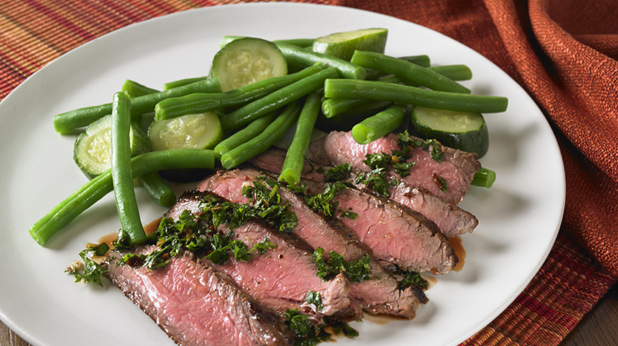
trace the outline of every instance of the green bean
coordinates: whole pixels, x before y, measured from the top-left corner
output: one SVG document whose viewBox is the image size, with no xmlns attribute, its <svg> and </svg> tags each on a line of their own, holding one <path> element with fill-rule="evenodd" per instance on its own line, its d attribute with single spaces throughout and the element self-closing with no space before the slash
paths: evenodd
<svg viewBox="0 0 618 346">
<path fill-rule="evenodd" d="M 132 244 L 141 244 L 146 238 L 145 232 L 141 222 L 134 189 L 130 166 L 131 154 L 130 146 L 131 104 L 129 96 L 122 92 L 114 93 L 112 105 L 111 146 L 111 166 L 112 180 L 115 198 L 118 214 L 122 228 L 129 236 Z"/>
<path fill-rule="evenodd" d="M 483 167 L 478 170 L 474 176 L 472 182 L 471 180 L 471 185 L 489 188 L 492 186 L 496 179 L 496 172 L 492 170 Z"/>
<path fill-rule="evenodd" d="M 163 90 L 165 91 L 182 86 L 200 81 L 203 81 L 208 79 L 210 77 L 206 76 L 201 76 L 199 77 L 194 77 L 181 79 L 168 82 L 163 84 Z"/>
<path fill-rule="evenodd" d="M 155 120 L 169 119 L 183 115 L 201 113 L 218 109 L 243 105 L 265 96 L 270 93 L 303 79 L 325 69 L 324 66 L 316 65 L 304 69 L 296 73 L 278 77 L 273 77 L 243 86 L 239 88 L 223 93 L 196 93 L 177 98 L 172 98 L 164 100 L 158 103 L 155 108 Z"/>
<path fill-rule="evenodd" d="M 415 55 L 413 56 L 405 56 L 398 58 L 415 64 L 426 68 L 430 68 L 430 58 L 426 55 Z M 370 68 L 366 68 L 367 74 L 365 79 L 370 80 L 374 80 L 384 76 L 388 74 L 388 73 L 378 70 Z"/>
<path fill-rule="evenodd" d="M 106 195 L 113 190 L 111 169 L 89 181 L 68 197 L 57 205 L 30 228 L 29 232 L 33 239 L 41 245 L 45 245 L 49 239 L 64 227 Z M 149 152 L 135 157 L 131 160 L 132 176 L 137 178 L 149 173 L 169 169 L 198 168 L 214 169 L 215 165 L 214 151 L 202 149 L 178 149 L 173 150 Z"/>
<path fill-rule="evenodd" d="M 505 97 L 467 94 L 428 90 L 411 86 L 402 85 L 375 81 L 364 81 L 344 79 L 330 79 L 325 82 L 325 96 L 328 98 L 366 98 L 376 100 L 383 100 L 406 104 L 411 104 L 430 108 L 471 112 L 486 113 L 505 112 L 509 100 Z"/>
<path fill-rule="evenodd" d="M 377 109 L 386 106 L 385 101 L 378 101 L 367 99 L 353 99 L 331 98 L 323 101 L 322 106 L 322 111 L 325 117 L 330 118 L 337 115 L 352 111 L 368 109 Z M 464 80 L 469 79 L 473 76 L 468 66 L 464 65 L 445 65 L 443 66 L 429 67 L 429 69 L 453 80 Z M 403 83 L 401 79 L 395 76 L 390 75 L 379 80 L 380 82 L 397 83 Z"/>
<path fill-rule="evenodd" d="M 127 79 L 122 86 L 121 91 L 125 92 L 129 97 L 133 98 L 159 92 L 158 90 L 148 87 L 133 80 Z"/>
<path fill-rule="evenodd" d="M 149 195 L 160 205 L 169 208 L 176 202 L 176 196 L 170 187 L 166 184 L 158 173 L 154 172 L 145 175 L 140 178 L 142 185 Z M 159 92 L 159 91 L 145 86 L 132 80 L 127 79 L 123 85 L 121 90 L 131 97 L 136 97 Z M 148 120 L 146 118 L 155 115 L 151 112 L 145 115 L 143 114 L 138 117 L 133 116 L 132 125 L 134 131 L 144 131 L 152 121 L 152 119 Z M 144 133 L 146 137 L 148 136 Z"/>
<path fill-rule="evenodd" d="M 288 104 L 272 123 L 268 125 L 264 131 L 257 136 L 222 155 L 220 160 L 222 165 L 225 169 L 230 169 L 239 165 L 247 161 L 253 157 L 267 150 L 274 143 L 297 121 L 301 108 L 299 101 Z"/>
<path fill-rule="evenodd" d="M 395 75 L 406 82 L 418 84 L 437 91 L 442 91 L 464 93 L 470 93 L 470 90 L 454 81 L 428 69 L 407 61 L 375 52 L 361 51 L 356 51 L 350 61 L 366 68 L 371 68 Z"/>
<path fill-rule="evenodd" d="M 331 118 L 338 115 L 353 111 L 363 111 L 382 108 L 393 102 L 387 101 L 379 101 L 368 99 L 330 98 L 329 98 L 322 102 L 322 112 L 326 118 Z"/>
<path fill-rule="evenodd" d="M 299 182 L 304 163 L 304 159 L 311 137 L 320 109 L 321 101 L 321 95 L 317 93 L 312 93 L 307 97 L 298 119 L 294 137 L 287 151 L 284 163 L 280 174 L 279 179 L 284 181 L 293 186 Z"/>
<path fill-rule="evenodd" d="M 225 132 L 229 132 L 237 129 L 260 117 L 296 100 L 320 88 L 324 85 L 324 81 L 329 78 L 336 78 L 338 75 L 336 68 L 330 67 L 275 91 L 240 108 L 225 116 L 221 120 L 221 124 Z"/>
<path fill-rule="evenodd" d="M 259 118 L 255 119 L 244 128 L 231 135 L 215 146 L 214 150 L 216 158 L 220 159 L 222 155 L 262 133 L 269 124 L 276 118 L 277 114 L 276 112 L 271 112 L 271 113 Z"/>
<path fill-rule="evenodd" d="M 397 58 L 399 59 L 407 61 L 426 68 L 431 66 L 431 61 L 429 57 L 430 56 L 425 55 L 415 55 L 411 56 L 404 56 Z"/>
<path fill-rule="evenodd" d="M 472 73 L 469 67 L 465 65 L 460 64 L 458 65 L 448 65 L 428 67 L 427 69 L 437 73 L 441 75 L 454 81 L 459 81 L 470 80 L 472 77 Z M 407 81 L 407 82 L 400 78 L 393 75 L 390 75 L 383 78 L 379 79 L 379 81 L 395 83 L 400 83 L 413 86 L 420 86 L 420 84 Z"/>
<path fill-rule="evenodd" d="M 176 201 L 176 196 L 173 190 L 169 186 L 161 177 L 158 172 L 154 172 L 142 176 L 140 179 L 142 185 L 151 197 L 159 203 L 163 207 L 170 208 Z"/>
<path fill-rule="evenodd" d="M 353 79 L 365 79 L 367 74 L 366 69 L 363 67 L 342 59 L 332 56 L 320 53 L 314 52 L 310 50 L 301 48 L 294 45 L 281 42 L 277 42 L 276 44 L 283 54 L 289 65 L 310 66 L 319 63 L 324 64 L 337 69 L 341 76 L 341 77 Z"/>
<path fill-rule="evenodd" d="M 352 136 L 357 143 L 362 144 L 367 144 L 397 129 L 403 122 L 407 113 L 405 108 L 397 105 L 393 105 L 385 110 L 367 118 L 353 127 L 352 130 Z"/>
<path fill-rule="evenodd" d="M 448 78 L 455 81 L 461 81 L 470 80 L 472 77 L 472 72 L 467 65 L 459 64 L 454 65 L 450 65 L 436 66 L 428 67 L 428 69 L 439 74 Z"/>
<path fill-rule="evenodd" d="M 220 92 L 220 85 L 218 79 L 213 78 L 172 89 L 142 96 L 131 99 L 131 110 L 133 115 L 139 115 L 153 111 L 156 104 L 160 101 L 167 98 L 177 97 L 193 93 Z M 75 131 L 80 128 L 88 125 L 94 121 L 102 117 L 111 113 L 112 107 L 111 103 L 88 107 L 78 109 L 55 115 L 53 120 L 55 129 L 59 134 L 67 134 Z"/>
</svg>

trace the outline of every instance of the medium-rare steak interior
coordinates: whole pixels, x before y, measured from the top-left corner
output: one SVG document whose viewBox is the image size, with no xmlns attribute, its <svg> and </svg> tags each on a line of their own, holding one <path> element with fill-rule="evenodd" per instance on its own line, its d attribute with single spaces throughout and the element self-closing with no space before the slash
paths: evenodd
<svg viewBox="0 0 618 346">
<path fill-rule="evenodd" d="M 174 258 L 164 267 L 157 270 L 150 270 L 144 267 L 134 268 L 128 265 L 117 265 L 118 260 L 123 258 L 126 254 L 112 251 L 108 255 L 108 276 L 113 283 L 122 290 L 125 295 L 138 305 L 175 341 L 181 345 L 248 345 L 292 345 L 293 335 L 277 316 L 263 308 L 261 304 L 248 294 L 241 290 L 225 275 L 215 270 L 209 263 L 199 260 L 189 253 L 184 253 Z M 147 248 L 138 248 L 133 254 L 151 250 Z"/>
</svg>

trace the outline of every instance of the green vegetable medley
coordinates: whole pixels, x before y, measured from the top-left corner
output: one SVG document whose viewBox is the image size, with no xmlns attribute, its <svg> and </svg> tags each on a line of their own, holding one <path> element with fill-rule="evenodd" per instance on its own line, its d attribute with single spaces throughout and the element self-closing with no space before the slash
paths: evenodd
<svg viewBox="0 0 618 346">
<path fill-rule="evenodd" d="M 404 178 L 415 165 L 407 161 L 413 148 L 420 147 L 431 151 L 434 160 L 442 160 L 441 142 L 483 156 L 489 144 L 486 125 L 482 114 L 504 112 L 509 100 L 500 96 L 475 95 L 458 81 L 472 79 L 472 73 L 466 65 L 432 66 L 427 55 L 396 57 L 385 54 L 388 29 L 377 28 L 338 33 L 319 38 L 268 41 L 262 38 L 227 36 L 222 38 L 220 50 L 213 58 L 208 75 L 166 82 L 159 91 L 129 79 L 119 86 L 110 103 L 73 110 L 54 116 L 54 128 L 61 135 L 79 134 L 73 155 L 77 165 L 90 180 L 29 228 L 32 238 L 42 246 L 67 224 L 110 192 L 114 193 L 122 228 L 114 245 L 120 248 L 144 244 L 156 244 L 158 249 L 146 255 L 128 255 L 119 262 L 129 265 L 158 269 L 185 250 L 224 264 L 232 255 L 236 260 L 249 261 L 275 247 L 268 239 L 249 245 L 232 238 L 234 228 L 253 218 L 261 218 L 283 232 L 292 232 L 297 222 L 296 217 L 281 200 L 277 190 L 282 184 L 302 195 L 314 210 L 328 217 L 356 217 L 353 211 L 339 210 L 334 198 L 338 191 L 347 188 L 346 178 L 352 173 L 349 165 L 342 165 L 325 172 L 328 182 L 323 193 L 311 194 L 299 183 L 305 154 L 311 140 L 325 131 L 336 130 L 350 131 L 357 143 L 366 144 L 393 132 L 399 132 L 400 151 L 369 155 L 365 161 L 372 171 L 355 176 L 355 182 L 388 197 L 387 187 L 398 182 L 387 179 L 386 172 L 391 169 Z M 279 180 L 263 178 L 242 190 L 252 204 L 234 204 L 207 197 L 202 200 L 199 216 L 185 211 L 176 221 L 164 217 L 154 235 L 147 235 L 141 222 L 135 195 L 134 179 L 138 179 L 155 201 L 164 207 L 170 207 L 177 200 L 168 182 L 200 179 L 193 173 L 236 167 L 280 142 L 285 133 L 293 133 Z M 351 263 L 335 252 L 326 253 L 320 248 L 312 255 L 318 268 L 316 275 L 325 280 L 343 272 L 354 282 L 371 279 L 369 255 Z M 312 325 L 302 313 L 289 309 L 285 322 L 303 340 L 301 344 L 312 345 L 329 338 L 322 326 Z M 108 250 L 92 246 L 80 253 L 85 268 L 69 267 L 67 271 L 76 275 L 76 280 L 101 284 L 100 277 L 106 272 L 87 255 Z M 426 288 L 426 282 L 415 272 L 401 272 L 401 289 L 412 285 Z M 472 183 L 490 188 L 496 173 L 483 167 Z M 357 335 L 355 331 L 345 324 L 329 323 L 330 328 L 349 336 Z M 322 302 L 318 293 L 308 292 L 306 301 L 319 308 Z M 219 225 L 228 226 L 229 234 L 218 233 Z M 413 139 L 408 132 L 423 139 Z"/>
</svg>

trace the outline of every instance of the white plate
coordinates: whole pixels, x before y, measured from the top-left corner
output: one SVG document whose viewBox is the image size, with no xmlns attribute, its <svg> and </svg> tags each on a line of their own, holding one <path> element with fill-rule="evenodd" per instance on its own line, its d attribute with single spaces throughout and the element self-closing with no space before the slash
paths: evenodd
<svg viewBox="0 0 618 346">
<path fill-rule="evenodd" d="M 114 287 L 76 284 L 63 271 L 87 244 L 119 229 L 111 194 L 86 212 L 42 248 L 29 237 L 28 229 L 34 222 L 87 181 L 71 160 L 74 137 L 57 135 L 51 125 L 54 114 L 80 107 L 108 102 L 127 77 L 156 88 L 171 80 L 207 74 L 210 62 L 223 35 L 250 35 L 273 39 L 314 37 L 340 31 L 369 27 L 384 27 L 390 29 L 387 53 L 394 55 L 429 54 L 434 64 L 468 64 L 475 74 L 473 80 L 465 83 L 474 93 L 507 96 L 511 102 L 507 113 L 486 115 L 491 135 L 490 151 L 482 160 L 483 165 L 496 171 L 498 179 L 491 189 L 473 188 L 461 206 L 477 215 L 481 223 L 474 233 L 462 237 L 467 254 L 464 270 L 438 278 L 438 283 L 427 292 L 431 303 L 421 307 L 415 320 L 392 322 L 382 325 L 368 321 L 355 325 L 361 333 L 357 340 L 339 340 L 337 345 L 455 345 L 484 327 L 513 301 L 539 269 L 554 242 L 562 216 L 565 194 L 564 171 L 557 143 L 543 115 L 527 94 L 500 69 L 470 49 L 440 34 L 412 23 L 373 13 L 340 7 L 285 3 L 264 3 L 213 7 L 183 12 L 132 25 L 95 40 L 65 55 L 39 71 L 21 85 L 0 104 L 0 140 L 2 168 L 0 175 L 4 190 L 0 197 L 0 219 L 2 223 L 0 246 L 0 318 L 29 342 L 39 345 L 173 345 L 155 324 Z M 140 188 L 138 195 L 144 222 L 158 217 L 165 210 L 153 204 Z"/>
</svg>

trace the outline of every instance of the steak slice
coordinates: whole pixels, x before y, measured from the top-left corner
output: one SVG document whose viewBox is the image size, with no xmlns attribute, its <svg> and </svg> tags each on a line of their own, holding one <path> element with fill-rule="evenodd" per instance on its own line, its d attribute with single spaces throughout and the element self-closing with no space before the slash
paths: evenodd
<svg viewBox="0 0 618 346">
<path fill-rule="evenodd" d="M 352 188 L 348 188 L 338 192 L 334 199 L 340 209 L 354 212 L 356 217 L 341 217 L 340 220 L 350 229 L 354 231 L 360 240 L 369 247 L 382 266 L 388 268 L 396 266 L 403 269 L 419 272 L 430 272 L 438 274 L 446 274 L 458 263 L 458 259 L 447 238 L 442 234 L 434 223 L 428 220 L 424 216 L 386 198 L 378 196 Z M 304 181 L 307 191 L 315 195 L 323 192 L 326 184 L 312 181 Z"/>
<path fill-rule="evenodd" d="M 112 250 L 107 257 L 108 278 L 129 298 L 149 316 L 176 342 L 181 345 L 291 345 L 293 340 L 289 331 L 277 316 L 264 308 L 252 297 L 240 289 L 226 276 L 216 271 L 209 263 L 196 260 L 188 253 L 172 259 L 168 265 L 158 270 L 149 270 L 145 268 L 136 269 L 126 265 L 116 265 L 117 259 L 122 258 L 124 254 Z M 137 251 L 149 251 L 143 248 Z"/>
<path fill-rule="evenodd" d="M 212 264 L 215 269 L 228 275 L 236 284 L 263 304 L 283 317 L 287 309 L 297 309 L 311 316 L 319 323 L 322 315 L 346 321 L 362 319 L 362 312 L 359 305 L 353 305 L 349 297 L 349 282 L 343 273 L 328 281 L 323 281 L 315 275 L 318 269 L 311 256 L 313 249 L 296 237 L 274 230 L 264 222 L 256 219 L 252 220 L 234 229 L 233 240 L 240 240 L 250 249 L 257 243 L 267 240 L 277 246 L 264 254 L 255 256 L 248 262 L 236 260 L 232 257 L 224 264 Z M 200 205 L 202 198 L 210 193 L 193 191 L 184 193 L 166 215 L 175 219 L 186 209 L 195 214 L 200 212 Z M 308 291 L 319 293 L 321 298 L 321 308 L 315 306 L 304 301 Z M 227 227 L 220 226 L 219 233 L 226 234 L 230 231 Z"/>
<path fill-rule="evenodd" d="M 340 254 L 348 261 L 352 261 L 360 259 L 371 252 L 358 238 L 354 233 L 338 220 L 328 220 L 316 213 L 307 206 L 303 198 L 283 188 L 279 188 L 278 192 L 298 218 L 298 223 L 293 232 L 315 249 L 319 247 L 323 248 L 325 252 L 334 251 Z M 365 312 L 372 314 L 392 315 L 404 318 L 414 318 L 419 304 L 428 302 L 423 291 L 410 288 L 399 290 L 397 281 L 378 264 L 376 260 L 372 258 L 371 265 L 372 279 L 350 284 L 350 296 L 357 300 Z M 211 191 L 237 203 L 245 203 L 250 201 L 241 193 L 243 185 L 250 184 L 262 173 L 254 169 L 243 169 L 231 171 L 220 172 L 202 181 L 198 186 L 198 190 L 205 191 Z"/>
<path fill-rule="evenodd" d="M 441 232 L 448 238 L 452 238 L 459 235 L 472 232 L 478 224 L 477 218 L 472 214 L 462 209 L 453 203 L 449 203 L 435 196 L 425 189 L 411 186 L 404 182 L 401 182 L 395 186 L 389 186 L 388 191 L 390 194 L 389 198 L 393 201 L 403 205 L 419 213 L 436 224 Z M 270 149 L 270 150 L 251 159 L 250 163 L 260 169 L 279 174 L 285 158 L 286 152 L 280 149 Z M 332 166 L 322 166 L 305 159 L 305 164 L 303 168 L 302 175 L 303 179 L 319 182 L 325 182 L 325 177 L 321 172 L 332 168 Z M 355 174 L 354 172 L 348 181 L 354 181 Z M 362 190 L 370 192 L 366 189 Z"/>
<path fill-rule="evenodd" d="M 442 151 L 442 159 L 438 161 L 431 157 L 433 148 L 425 149 L 418 147 L 412 150 L 411 157 L 406 161 L 414 164 L 409 175 L 402 177 L 393 172 L 388 172 L 392 177 L 404 182 L 411 187 L 421 187 L 447 202 L 457 204 L 461 202 L 469 189 L 472 179 L 481 166 L 476 154 L 465 152 L 442 146 L 437 150 Z M 321 165 L 337 165 L 348 163 L 356 170 L 363 171 L 371 171 L 370 167 L 363 162 L 366 158 L 366 154 L 378 154 L 385 153 L 390 155 L 393 150 L 400 150 L 396 134 L 390 134 L 365 145 L 358 144 L 353 138 L 350 132 L 340 132 L 334 131 L 316 141 L 311 143 L 307 152 L 307 158 Z"/>
</svg>

